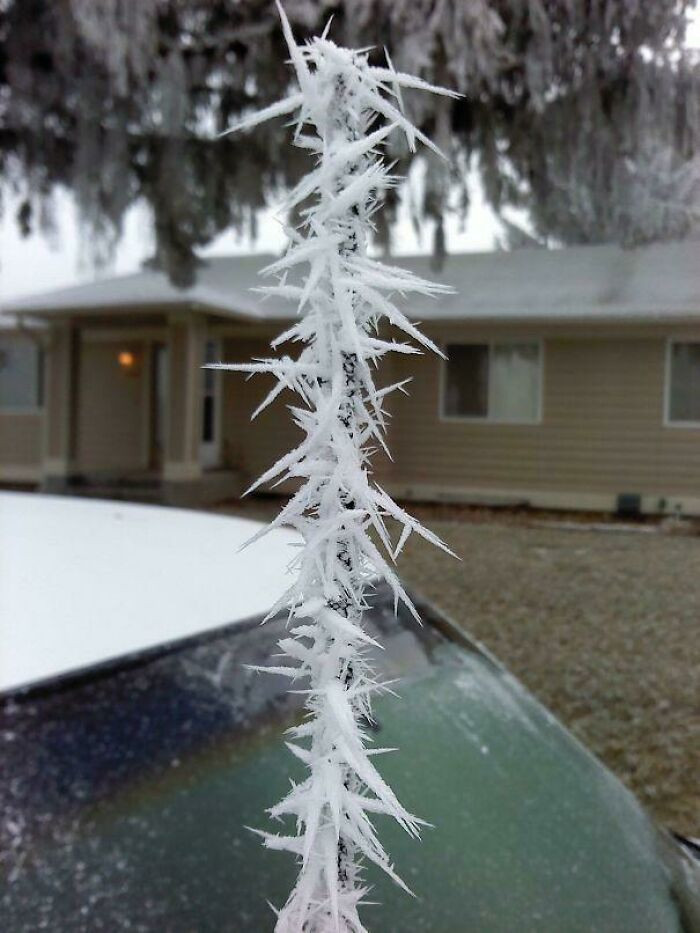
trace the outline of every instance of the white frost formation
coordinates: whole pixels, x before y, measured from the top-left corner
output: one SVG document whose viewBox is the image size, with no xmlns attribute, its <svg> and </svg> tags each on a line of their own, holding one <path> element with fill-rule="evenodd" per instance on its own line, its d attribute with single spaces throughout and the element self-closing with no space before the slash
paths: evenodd
<svg viewBox="0 0 700 933">
<path fill-rule="evenodd" d="M 379 324 L 392 327 L 427 348 L 439 352 L 394 305 L 391 295 L 413 292 L 429 297 L 447 289 L 367 257 L 367 239 L 379 197 L 396 182 L 378 151 L 391 132 L 401 130 L 412 150 L 417 140 L 437 150 L 404 116 L 400 88 L 410 87 L 456 97 L 417 78 L 369 65 L 367 53 L 338 47 L 324 35 L 298 47 L 282 8 L 280 14 L 300 90 L 235 125 L 232 130 L 248 129 L 272 117 L 297 112 L 294 142 L 314 155 L 317 164 L 291 194 L 285 207 L 299 210 L 300 228 L 290 231 L 290 245 L 284 257 L 265 270 L 279 276 L 278 284 L 260 290 L 296 301 L 300 320 L 273 342 L 297 341 L 304 344 L 298 358 L 265 359 L 246 366 L 218 364 L 219 368 L 272 373 L 278 381 L 255 415 L 287 387 L 297 392 L 303 404 L 290 410 L 306 438 L 259 478 L 252 488 L 274 481 L 296 480 L 301 486 L 270 526 L 292 525 L 305 543 L 294 563 L 296 582 L 271 612 L 288 609 L 291 635 L 280 641 L 280 648 L 293 663 L 266 669 L 296 680 L 308 678 L 305 722 L 291 730 L 290 750 L 308 766 L 309 776 L 269 811 L 272 817 L 295 817 L 296 835 L 262 834 L 267 847 L 293 852 L 300 864 L 299 879 L 278 916 L 277 932 L 363 931 L 357 908 L 367 891 L 360 874 L 364 859 L 374 862 L 403 887 L 370 821 L 373 814 L 389 814 L 416 837 L 421 821 L 406 811 L 375 768 L 372 757 L 388 749 L 368 749 L 364 724 L 371 720 L 371 695 L 387 686 L 376 682 L 365 653 L 374 642 L 363 629 L 362 619 L 377 574 L 387 580 L 396 597 L 416 613 L 390 565 L 413 530 L 441 547 L 441 542 L 398 507 L 381 488 L 370 483 L 370 457 L 377 444 L 385 448 L 385 396 L 404 384 L 377 389 L 374 379 L 375 366 L 388 352 L 419 353 L 411 344 L 379 335 Z M 403 527 L 397 544 L 393 546 L 384 521 L 390 517 Z M 290 282 L 288 272 L 308 264 L 307 276 Z M 386 560 L 371 538 L 372 530 L 388 556 Z"/>
</svg>

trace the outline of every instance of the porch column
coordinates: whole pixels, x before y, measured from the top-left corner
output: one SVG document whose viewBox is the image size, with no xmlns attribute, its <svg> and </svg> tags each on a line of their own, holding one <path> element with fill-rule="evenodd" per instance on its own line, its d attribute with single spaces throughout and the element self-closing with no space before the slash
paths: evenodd
<svg viewBox="0 0 700 933">
<path fill-rule="evenodd" d="M 170 501 L 181 501 L 191 498 L 187 490 L 197 486 L 202 476 L 200 445 L 202 418 L 202 367 L 204 351 L 205 324 L 200 316 L 190 313 L 178 313 L 170 316 L 168 323 L 168 383 L 167 422 L 163 476 L 166 498 Z"/>
<path fill-rule="evenodd" d="M 44 364 L 44 421 L 42 467 L 42 488 L 48 492 L 64 490 L 69 477 L 75 470 L 75 445 L 79 354 L 77 329 L 69 320 L 50 325 Z"/>
</svg>

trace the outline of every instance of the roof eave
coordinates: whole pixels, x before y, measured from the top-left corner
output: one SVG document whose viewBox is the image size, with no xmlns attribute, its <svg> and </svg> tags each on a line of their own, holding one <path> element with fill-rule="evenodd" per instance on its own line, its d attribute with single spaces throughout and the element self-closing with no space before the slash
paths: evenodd
<svg viewBox="0 0 700 933">
<path fill-rule="evenodd" d="M 266 321 L 265 317 L 213 302 L 188 299 L 183 300 L 174 299 L 165 301 L 138 301 L 113 303 L 103 303 L 95 305 L 76 305 L 63 307 L 35 306 L 24 308 L 9 308 L 0 312 L 20 318 L 35 319 L 44 323 L 51 320 L 71 318 L 77 316 L 99 316 L 120 315 L 128 316 L 139 312 L 149 314 L 188 310 L 193 312 L 219 315 L 225 318 L 251 322 Z"/>
<path fill-rule="evenodd" d="M 456 316 L 446 315 L 442 316 L 410 315 L 412 321 L 419 320 L 423 326 L 457 324 L 481 325 L 500 324 L 519 326 L 568 325 L 590 326 L 591 324 L 630 325 L 651 324 L 696 325 L 700 324 L 700 306 L 666 310 L 661 313 L 655 310 L 633 309 L 626 308 L 602 313 L 593 310 L 588 313 L 570 314 L 562 313 L 515 315 L 506 312 Z"/>
</svg>

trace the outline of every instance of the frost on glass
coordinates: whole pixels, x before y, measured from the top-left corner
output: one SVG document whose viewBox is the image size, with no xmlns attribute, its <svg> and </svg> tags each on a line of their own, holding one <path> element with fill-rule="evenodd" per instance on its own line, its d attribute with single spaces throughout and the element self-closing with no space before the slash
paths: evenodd
<svg viewBox="0 0 700 933">
<path fill-rule="evenodd" d="M 273 818 L 292 818 L 297 830 L 290 834 L 261 833 L 267 847 L 291 852 L 299 863 L 298 881 L 278 915 L 277 931 L 362 931 L 358 908 L 367 893 L 362 874 L 363 863 L 373 862 L 404 888 L 372 824 L 375 814 L 391 815 L 410 835 L 418 836 L 421 820 L 405 810 L 375 766 L 375 757 L 389 749 L 367 747 L 372 695 L 389 687 L 375 678 L 366 651 L 377 644 L 362 625 L 378 576 L 390 584 L 396 605 L 401 600 L 418 618 L 391 565 L 412 531 L 443 547 L 437 538 L 404 512 L 371 478 L 371 451 L 385 445 L 385 397 L 403 384 L 379 388 L 375 383 L 376 365 L 389 352 L 416 353 L 415 344 L 440 352 L 399 310 L 392 296 L 414 292 L 429 298 L 447 289 L 367 257 L 367 241 L 380 197 L 396 182 L 380 151 L 391 133 L 401 132 L 412 149 L 419 141 L 437 154 L 437 148 L 404 117 L 401 89 L 409 87 L 449 96 L 456 95 L 395 70 L 387 56 L 387 67 L 370 67 L 367 52 L 338 47 L 324 34 L 303 46 L 297 45 L 283 11 L 279 11 L 299 87 L 286 98 L 245 119 L 231 129 L 249 129 L 272 117 L 295 113 L 294 144 L 308 151 L 316 164 L 290 195 L 286 206 L 301 216 L 284 256 L 266 268 L 278 281 L 259 290 L 295 301 L 299 319 L 272 343 L 299 342 L 303 347 L 295 360 L 287 356 L 220 368 L 273 374 L 278 382 L 257 411 L 262 410 L 286 388 L 298 393 L 300 404 L 290 410 L 305 439 L 264 473 L 252 488 L 293 479 L 299 488 L 268 529 L 284 524 L 298 530 L 304 546 L 292 564 L 297 580 L 271 612 L 287 611 L 289 634 L 278 643 L 285 659 L 266 670 L 285 677 L 306 695 L 306 719 L 290 730 L 288 748 L 309 769 L 306 779 L 269 811 Z M 385 525 L 390 518 L 402 528 L 395 544 Z"/>
</svg>

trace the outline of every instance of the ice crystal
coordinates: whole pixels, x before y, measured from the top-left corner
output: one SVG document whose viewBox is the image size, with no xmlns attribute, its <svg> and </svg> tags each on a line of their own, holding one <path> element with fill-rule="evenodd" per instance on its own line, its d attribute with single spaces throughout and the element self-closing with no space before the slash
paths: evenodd
<svg viewBox="0 0 700 933">
<path fill-rule="evenodd" d="M 436 152 L 436 147 L 405 118 L 400 89 L 410 87 L 453 97 L 453 93 L 394 70 L 389 59 L 386 67 L 371 67 L 366 52 L 339 47 L 325 33 L 302 46 L 295 43 L 286 15 L 279 9 L 299 88 L 283 100 L 241 121 L 232 130 L 250 129 L 271 117 L 295 113 L 294 143 L 312 154 L 316 164 L 290 195 L 286 207 L 299 210 L 300 226 L 289 231 L 290 243 L 285 255 L 265 270 L 279 279 L 262 290 L 296 300 L 299 318 L 272 346 L 293 340 L 304 345 L 297 358 L 263 359 L 249 365 L 219 364 L 219 368 L 272 373 L 278 380 L 259 411 L 288 387 L 302 400 L 291 412 L 305 439 L 259 478 L 252 488 L 293 479 L 299 488 L 268 528 L 284 524 L 298 530 L 304 545 L 293 565 L 295 583 L 271 612 L 288 611 L 290 634 L 278 643 L 287 659 L 269 669 L 306 690 L 306 720 L 290 730 L 289 748 L 308 768 L 308 777 L 268 812 L 274 817 L 295 819 L 294 835 L 262 834 L 267 847 L 290 851 L 299 861 L 299 877 L 278 917 L 277 931 L 363 931 L 358 911 L 367 889 L 362 876 L 363 863 L 370 860 L 404 888 L 371 822 L 375 814 L 391 815 L 410 835 L 418 836 L 421 821 L 406 811 L 372 762 L 383 749 L 367 747 L 372 695 L 385 687 L 374 678 L 367 651 L 376 644 L 362 626 L 377 578 L 387 580 L 395 596 L 416 613 L 391 564 L 413 531 L 443 547 L 371 480 L 371 449 L 385 445 L 385 397 L 400 385 L 380 388 L 374 383 L 377 364 L 388 352 L 416 352 L 416 344 L 438 351 L 395 305 L 394 295 L 416 292 L 428 298 L 447 289 L 367 257 L 367 240 L 379 198 L 396 182 L 380 151 L 391 133 L 401 132 L 412 149 L 420 142 Z M 395 545 L 386 527 L 390 518 L 403 528 Z M 386 331 L 387 326 L 404 336 L 395 340 Z"/>
</svg>

